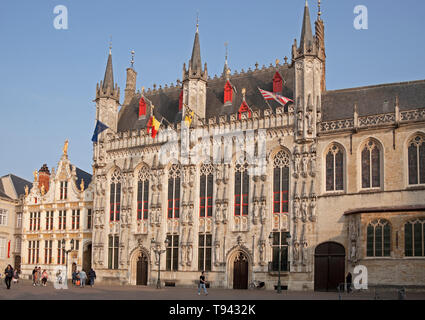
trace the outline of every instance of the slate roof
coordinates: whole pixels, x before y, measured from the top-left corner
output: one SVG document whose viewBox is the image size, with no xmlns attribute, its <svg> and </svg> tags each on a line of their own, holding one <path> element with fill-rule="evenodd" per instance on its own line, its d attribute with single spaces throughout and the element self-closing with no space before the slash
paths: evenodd
<svg viewBox="0 0 425 320">
<path fill-rule="evenodd" d="M 79 189 L 81 182 L 82 179 L 84 179 L 84 186 L 86 190 L 92 179 L 92 175 L 77 167 L 76 168 L 76 173 L 77 179 L 76 184 Z M 72 171 L 72 166 L 70 163 L 70 168 Z"/>
<path fill-rule="evenodd" d="M 221 115 L 229 115 L 237 113 L 243 101 L 242 88 L 246 88 L 246 103 L 254 110 L 264 110 L 269 108 L 258 89 L 259 88 L 268 91 L 273 91 L 273 77 L 277 71 L 285 81 L 281 94 L 286 97 L 293 99 L 294 81 L 295 77 L 294 68 L 290 68 L 286 65 L 282 65 L 278 67 L 271 67 L 229 76 L 234 89 L 232 105 L 224 105 L 224 87 L 227 81 L 225 76 L 208 80 L 207 85 L 206 117 L 207 119 Z M 164 117 L 169 123 L 174 123 L 182 117 L 178 109 L 181 90 L 180 86 L 152 91 L 148 91 L 145 95 L 147 106 L 147 116 L 143 119 L 138 119 L 139 103 L 142 94 L 136 95 L 128 106 L 124 107 L 118 122 L 118 131 L 139 130 L 145 128 L 151 115 L 150 108 L 151 103 L 155 106 L 154 113 L 155 117 L 160 120 Z M 274 111 L 280 104 L 273 101 L 268 101 Z"/>
<path fill-rule="evenodd" d="M 32 183 L 15 175 L 11 174 L 10 174 L 0 178 L 0 196 L 5 197 L 12 199 L 14 199 L 5 193 L 4 186 L 2 180 L 4 178 L 10 178 L 11 181 L 16 193 L 18 197 L 25 194 L 25 187 L 27 184 L 30 190 L 32 187 Z"/>
<path fill-rule="evenodd" d="M 388 113 L 393 113 L 395 109 L 395 100 L 398 95 L 399 99 L 399 106 L 401 111 L 425 108 L 425 80 L 388 84 L 348 89 L 342 90 L 328 91 L 322 94 L 322 101 L 323 121 L 327 121 L 347 119 L 353 118 L 354 108 L 354 104 L 357 103 L 359 116 L 367 116 Z"/>
</svg>

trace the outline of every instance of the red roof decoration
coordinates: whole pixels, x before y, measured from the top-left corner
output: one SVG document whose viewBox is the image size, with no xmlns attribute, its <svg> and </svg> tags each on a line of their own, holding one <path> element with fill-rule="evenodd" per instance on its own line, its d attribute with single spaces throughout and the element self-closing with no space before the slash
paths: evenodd
<svg viewBox="0 0 425 320">
<path fill-rule="evenodd" d="M 227 104 L 225 103 L 230 102 L 231 104 L 233 97 L 233 88 L 229 80 L 228 80 L 225 85 L 224 90 L 224 104 Z"/>
<path fill-rule="evenodd" d="M 139 117 L 146 116 L 146 105 L 147 107 L 145 100 L 143 96 L 142 96 L 139 102 Z"/>
<path fill-rule="evenodd" d="M 282 92 L 283 86 L 283 79 L 279 72 L 276 72 L 273 78 L 273 92 L 275 93 Z"/>
<path fill-rule="evenodd" d="M 239 109 L 239 120 L 241 120 L 243 112 L 244 113 L 248 113 L 248 117 L 251 118 L 252 115 L 251 110 L 245 100 L 244 100 L 241 105 Z"/>
</svg>

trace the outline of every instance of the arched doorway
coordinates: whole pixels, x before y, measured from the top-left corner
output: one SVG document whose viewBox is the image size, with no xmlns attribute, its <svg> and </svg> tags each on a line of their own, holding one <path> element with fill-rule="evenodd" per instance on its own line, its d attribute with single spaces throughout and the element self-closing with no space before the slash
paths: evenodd
<svg viewBox="0 0 425 320">
<path fill-rule="evenodd" d="M 233 276 L 233 289 L 248 289 L 248 257 L 242 252 L 238 252 L 234 261 Z"/>
<path fill-rule="evenodd" d="M 344 283 L 345 277 L 345 248 L 340 244 L 333 242 L 327 242 L 317 246 L 315 253 L 315 282 L 314 280 L 315 291 L 337 291 L 338 286 L 342 283 Z"/>
<path fill-rule="evenodd" d="M 146 286 L 148 281 L 148 257 L 142 252 L 138 258 L 137 262 L 136 273 L 136 285 L 139 285 Z"/>
<path fill-rule="evenodd" d="M 87 272 L 91 269 L 92 265 L 91 267 L 92 248 L 92 244 L 90 243 L 84 247 L 83 256 L 83 263 L 82 265 L 84 270 Z"/>
</svg>

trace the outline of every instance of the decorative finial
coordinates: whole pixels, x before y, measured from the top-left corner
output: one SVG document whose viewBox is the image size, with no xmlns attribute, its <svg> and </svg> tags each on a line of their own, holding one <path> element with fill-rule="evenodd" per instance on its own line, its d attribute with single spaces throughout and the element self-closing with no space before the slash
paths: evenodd
<svg viewBox="0 0 425 320">
<path fill-rule="evenodd" d="M 198 34 L 199 30 L 199 11 L 197 11 L 197 18 L 196 31 Z"/>
<path fill-rule="evenodd" d="M 68 139 L 67 139 L 64 144 L 63 151 L 63 155 L 67 155 L 69 142 Z"/>
<path fill-rule="evenodd" d="M 228 55 L 228 42 L 226 41 L 224 45 L 225 45 L 225 51 L 226 49 L 225 57 L 226 63 L 227 65 Z"/>
<path fill-rule="evenodd" d="M 84 183 L 84 179 L 82 179 L 80 184 L 80 188 L 81 192 L 83 192 L 85 187 Z"/>
<path fill-rule="evenodd" d="M 318 16 L 320 20 L 320 18 L 322 13 L 321 10 L 321 0 L 318 0 Z"/>
<path fill-rule="evenodd" d="M 28 196 L 29 192 L 29 188 L 27 184 L 25 187 L 25 195 Z"/>
<path fill-rule="evenodd" d="M 287 65 L 288 58 L 286 55 L 284 58 L 285 62 L 285 65 Z"/>
<path fill-rule="evenodd" d="M 38 178 L 38 172 L 36 169 L 33 173 L 34 177 L 34 182 L 37 182 Z"/>
<path fill-rule="evenodd" d="M 276 62 L 276 66 L 278 66 L 280 62 L 280 60 L 278 59 L 276 59 L 275 64 Z"/>
<path fill-rule="evenodd" d="M 113 53 L 112 52 L 112 35 L 110 36 L 109 49 L 109 54 Z"/>
<path fill-rule="evenodd" d="M 132 59 L 131 60 L 131 68 L 135 67 L 134 66 L 134 60 L 135 52 L 133 49 L 131 52 Z"/>
<path fill-rule="evenodd" d="M 242 90 L 243 100 L 245 100 L 246 92 L 246 88 L 243 88 Z"/>
<path fill-rule="evenodd" d="M 142 90 L 142 94 L 146 93 L 145 92 L 145 87 L 143 85 Z"/>
</svg>

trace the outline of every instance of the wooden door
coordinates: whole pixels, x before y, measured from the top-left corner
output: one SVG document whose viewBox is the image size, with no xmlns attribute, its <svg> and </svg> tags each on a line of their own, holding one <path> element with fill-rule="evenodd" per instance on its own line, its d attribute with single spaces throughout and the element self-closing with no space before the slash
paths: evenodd
<svg viewBox="0 0 425 320">
<path fill-rule="evenodd" d="M 139 285 L 146 286 L 147 284 L 148 263 L 147 258 L 143 253 L 139 258 L 137 262 L 137 272 L 136 285 Z"/>
<path fill-rule="evenodd" d="M 248 289 L 248 260 L 246 256 L 241 252 L 240 252 L 234 261 L 233 286 L 234 289 Z"/>
<path fill-rule="evenodd" d="M 343 246 L 337 243 L 332 242 L 328 242 L 317 246 L 315 253 L 315 291 L 337 291 L 338 286 L 345 281 L 345 250 Z"/>
</svg>

